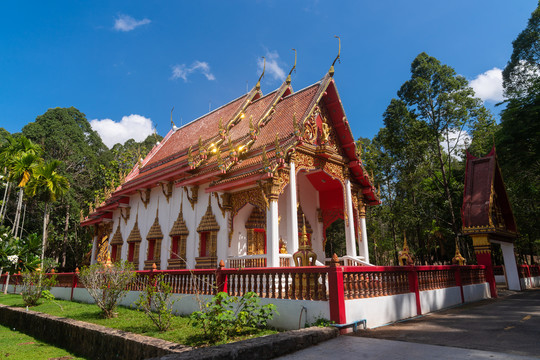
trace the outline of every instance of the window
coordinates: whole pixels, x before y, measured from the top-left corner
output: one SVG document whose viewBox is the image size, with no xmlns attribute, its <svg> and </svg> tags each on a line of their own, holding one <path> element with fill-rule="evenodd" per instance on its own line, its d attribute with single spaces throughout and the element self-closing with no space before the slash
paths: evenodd
<svg viewBox="0 0 540 360">
<path fill-rule="evenodd" d="M 159 261 L 161 256 L 161 239 L 152 239 L 148 241 L 147 261 L 153 260 L 155 261 Z"/>
<path fill-rule="evenodd" d="M 113 263 L 116 262 L 121 259 L 121 251 L 122 245 L 118 245 L 114 244 L 116 245 L 112 245 L 111 254 L 111 260 Z"/>
<path fill-rule="evenodd" d="M 171 259 L 176 259 L 180 258 L 185 260 L 186 258 L 186 242 L 187 236 L 185 235 L 182 235 L 178 236 L 174 236 L 172 237 L 171 246 Z"/>
<path fill-rule="evenodd" d="M 136 270 L 138 267 L 138 263 L 139 253 L 140 243 L 136 242 L 131 242 L 129 243 L 128 252 L 128 261 L 134 263 Z"/>
<path fill-rule="evenodd" d="M 199 257 L 215 257 L 217 248 L 217 231 L 211 231 L 209 232 L 200 232 Z"/>
</svg>

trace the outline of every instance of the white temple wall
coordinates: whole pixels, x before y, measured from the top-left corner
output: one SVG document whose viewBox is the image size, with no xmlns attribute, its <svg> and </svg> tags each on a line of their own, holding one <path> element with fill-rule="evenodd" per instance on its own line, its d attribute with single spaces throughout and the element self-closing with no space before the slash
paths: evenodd
<svg viewBox="0 0 540 360">
<path fill-rule="evenodd" d="M 299 195 L 299 201 L 306 218 L 309 222 L 313 230 L 312 239 L 311 239 L 313 251 L 317 254 L 317 259 L 322 262 L 324 262 L 324 257 L 323 238 L 321 228 L 318 224 L 318 219 L 317 208 L 319 208 L 319 201 L 318 192 L 302 172 L 297 177 L 297 184 Z M 301 227 L 299 227 L 300 234 L 302 231 Z"/>
<path fill-rule="evenodd" d="M 229 256 L 237 256 L 247 255 L 247 231 L 245 225 L 254 207 L 253 205 L 247 204 L 240 210 L 234 218 L 233 225 L 234 230 L 233 231 L 231 246 L 228 253 Z"/>
</svg>

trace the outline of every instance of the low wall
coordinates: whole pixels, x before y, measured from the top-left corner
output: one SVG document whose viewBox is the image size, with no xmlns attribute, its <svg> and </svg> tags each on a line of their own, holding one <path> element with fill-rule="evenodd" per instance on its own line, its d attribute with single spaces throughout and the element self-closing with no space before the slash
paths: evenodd
<svg viewBox="0 0 540 360">
<path fill-rule="evenodd" d="M 192 348 L 167 341 L 129 333 L 71 319 L 64 318 L 23 309 L 0 305 L 0 323 L 27 334 L 46 342 L 66 349 L 76 354 L 89 358 L 98 360 L 103 359 L 145 359 L 151 357 L 159 357 L 170 354 L 176 354 Z"/>
<path fill-rule="evenodd" d="M 464 300 L 465 303 L 470 302 L 480 301 L 481 300 L 490 298 L 490 289 L 488 283 L 484 283 L 480 284 L 467 285 L 463 286 Z"/>
<path fill-rule="evenodd" d="M 526 289 L 536 287 L 540 287 L 540 276 L 535 276 L 537 277 L 531 277 L 521 278 L 520 281 L 522 289 Z"/>
<path fill-rule="evenodd" d="M 449 287 L 451 288 L 436 289 L 434 290 L 420 291 L 420 301 L 422 313 L 427 313 L 439 310 L 460 304 L 462 303 L 461 295 L 461 291 L 460 287 Z"/>
<path fill-rule="evenodd" d="M 347 322 L 350 322 L 362 319 L 366 319 L 367 327 L 371 328 L 383 325 L 403 319 L 409 318 L 417 315 L 416 306 L 416 298 L 414 292 L 405 294 L 361 299 L 345 300 L 345 308 L 347 316 Z"/>
<path fill-rule="evenodd" d="M 504 275 L 495 275 L 495 282 L 498 284 L 506 284 L 506 279 Z"/>
<path fill-rule="evenodd" d="M 260 298 L 260 304 L 265 305 L 271 303 L 275 304 L 279 315 L 269 321 L 269 325 L 278 329 L 291 330 L 302 328 L 306 325 L 313 324 L 316 320 L 321 318 L 326 319 L 330 318 L 329 306 L 327 301 L 292 300 Z M 177 300 L 173 308 L 174 313 L 178 315 L 188 315 L 195 311 L 200 311 L 199 302 L 195 295 L 189 295 L 173 294 L 172 298 Z M 73 300 L 88 303 L 94 303 L 94 301 L 86 289 L 82 288 L 76 288 L 73 292 Z M 70 300 L 71 296 L 71 289 L 58 287 L 51 288 L 51 293 L 57 298 L 65 300 Z M 132 307 L 134 302 L 139 298 L 140 291 L 129 291 L 125 298 L 119 304 L 128 307 Z M 203 301 L 210 301 L 213 296 L 207 295 L 200 295 L 199 298 Z"/>
</svg>

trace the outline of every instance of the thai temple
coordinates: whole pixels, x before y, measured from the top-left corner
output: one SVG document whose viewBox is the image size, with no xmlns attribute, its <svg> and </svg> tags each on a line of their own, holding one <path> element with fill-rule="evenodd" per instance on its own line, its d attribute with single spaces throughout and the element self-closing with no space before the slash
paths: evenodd
<svg viewBox="0 0 540 360">
<path fill-rule="evenodd" d="M 369 264 L 368 238 L 366 231 L 366 207 L 379 204 L 377 192 L 362 163 L 334 78 L 334 63 L 321 81 L 294 92 L 291 81 L 292 68 L 282 86 L 267 94 L 262 93 L 260 83 L 263 73 L 251 91 L 181 127 L 172 126 L 172 130 L 132 170 L 103 203 L 93 209 L 81 225 L 95 227 L 91 262 L 126 259 L 139 270 L 151 269 L 155 263 L 157 269 L 215 268 L 222 259 L 229 268 L 294 266 L 292 255 L 302 247 L 303 229 L 312 250 L 323 265 L 325 258 L 326 229 L 337 219 L 343 219 L 346 237 L 346 253 L 337 255 L 350 265 Z"/>
</svg>

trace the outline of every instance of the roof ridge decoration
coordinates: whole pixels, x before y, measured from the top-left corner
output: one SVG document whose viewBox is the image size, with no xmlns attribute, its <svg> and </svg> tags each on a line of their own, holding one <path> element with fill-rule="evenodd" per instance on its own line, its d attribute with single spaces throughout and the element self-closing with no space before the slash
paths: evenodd
<svg viewBox="0 0 540 360">
<path fill-rule="evenodd" d="M 208 196 L 209 200 L 208 201 L 208 206 L 206 212 L 202 218 L 199 225 L 197 229 L 197 233 L 198 232 L 219 231 L 220 227 L 216 220 L 215 215 L 214 215 L 212 210 L 211 201 L 212 196 L 210 193 Z"/>
<path fill-rule="evenodd" d="M 328 72 L 328 73 L 332 78 L 334 74 L 334 66 L 337 60 L 338 62 L 338 59 L 340 63 L 340 55 L 341 45 L 341 41 L 339 36 L 335 35 L 334 37 L 338 39 L 338 54 L 334 60 Z"/>
</svg>

